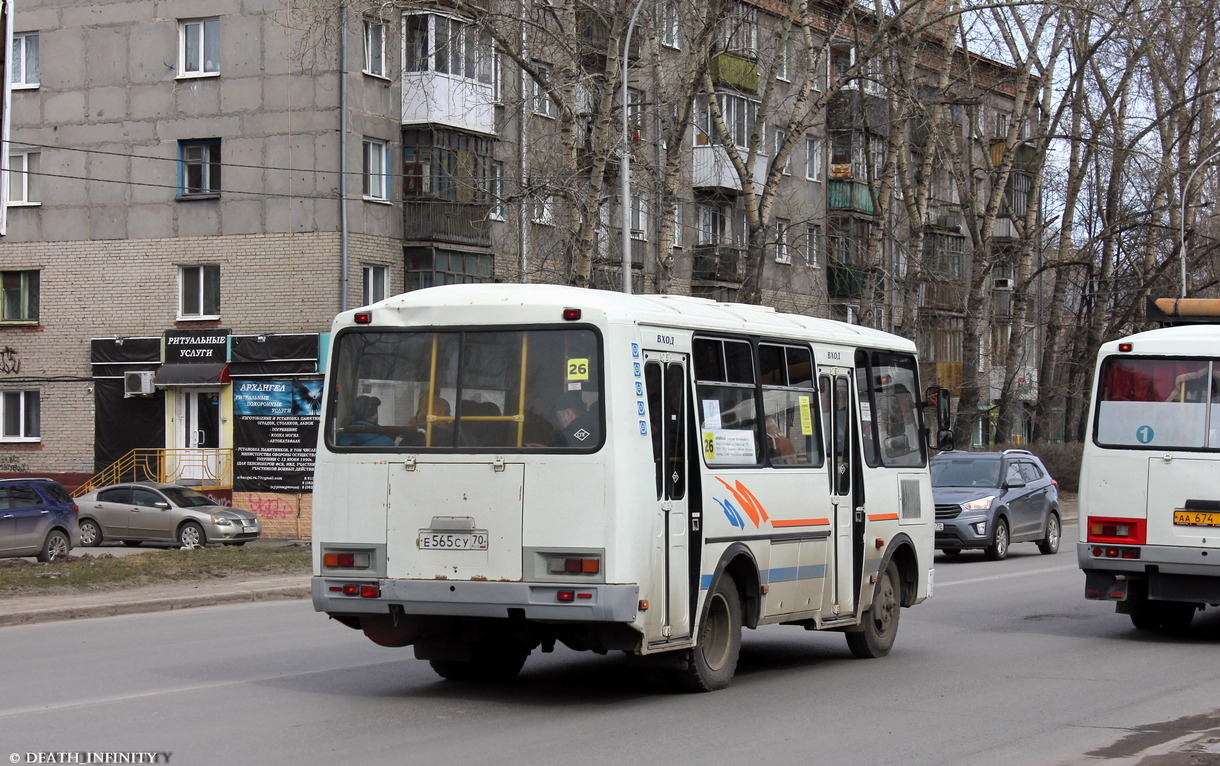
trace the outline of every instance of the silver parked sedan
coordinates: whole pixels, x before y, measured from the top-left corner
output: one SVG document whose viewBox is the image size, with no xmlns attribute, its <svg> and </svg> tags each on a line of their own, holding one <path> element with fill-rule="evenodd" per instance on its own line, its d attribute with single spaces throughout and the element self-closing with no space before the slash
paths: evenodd
<svg viewBox="0 0 1220 766">
<path fill-rule="evenodd" d="M 257 517 L 250 511 L 218 505 L 209 497 L 193 489 L 179 485 L 138 482 L 109 486 L 86 494 L 78 498 L 81 546 L 97 546 L 105 539 L 120 540 L 129 545 L 135 545 L 145 541 L 175 543 L 183 547 L 198 547 L 213 543 L 241 545 L 260 536 L 261 526 Z"/>
</svg>

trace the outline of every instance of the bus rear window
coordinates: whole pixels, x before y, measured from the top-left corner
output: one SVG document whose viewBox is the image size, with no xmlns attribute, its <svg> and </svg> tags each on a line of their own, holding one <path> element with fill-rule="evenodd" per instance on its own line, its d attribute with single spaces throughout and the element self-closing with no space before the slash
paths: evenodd
<svg viewBox="0 0 1220 766">
<path fill-rule="evenodd" d="M 369 329 L 345 332 L 337 336 L 331 370 L 326 443 L 337 450 L 403 451 L 436 450 L 460 451 L 506 450 L 589 451 L 599 448 L 603 433 L 601 342 L 594 330 L 567 327 L 554 330 L 468 330 L 434 331 Z"/>
<path fill-rule="evenodd" d="M 1214 361 L 1200 358 L 1140 358 L 1123 356 L 1106 359 L 1101 370 L 1095 426 L 1095 439 L 1098 445 L 1190 449 L 1220 449 L 1220 370 Z"/>
</svg>

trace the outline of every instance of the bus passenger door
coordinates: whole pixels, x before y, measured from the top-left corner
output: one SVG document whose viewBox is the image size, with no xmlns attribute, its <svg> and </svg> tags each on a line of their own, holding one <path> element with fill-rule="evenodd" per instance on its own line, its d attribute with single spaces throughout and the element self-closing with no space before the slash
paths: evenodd
<svg viewBox="0 0 1220 766">
<path fill-rule="evenodd" d="M 687 474 L 688 470 L 686 408 L 688 359 L 685 355 L 662 352 L 645 352 L 645 382 L 649 411 L 649 425 L 654 461 L 656 493 L 660 518 L 663 573 L 662 635 L 669 640 L 684 638 L 690 635 L 690 517 L 687 499 Z"/>
<path fill-rule="evenodd" d="M 827 443 L 826 450 L 833 518 L 833 612 L 835 617 L 852 614 L 856 608 L 855 511 L 853 496 L 854 451 L 852 422 L 853 414 L 852 378 L 849 370 L 824 370 L 820 376 L 819 387 Z"/>
</svg>

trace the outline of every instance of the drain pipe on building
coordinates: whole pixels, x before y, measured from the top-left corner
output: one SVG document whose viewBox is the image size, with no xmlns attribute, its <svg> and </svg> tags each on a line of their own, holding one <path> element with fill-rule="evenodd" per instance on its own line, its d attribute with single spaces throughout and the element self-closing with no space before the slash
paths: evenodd
<svg viewBox="0 0 1220 766">
<path fill-rule="evenodd" d="M 347 198 L 347 99 L 346 76 L 347 36 L 345 4 L 338 4 L 339 20 L 339 94 L 340 98 L 339 159 L 340 237 L 341 252 L 340 301 L 339 299 L 340 312 L 346 311 L 348 307 L 349 277 L 349 244 Z"/>
</svg>

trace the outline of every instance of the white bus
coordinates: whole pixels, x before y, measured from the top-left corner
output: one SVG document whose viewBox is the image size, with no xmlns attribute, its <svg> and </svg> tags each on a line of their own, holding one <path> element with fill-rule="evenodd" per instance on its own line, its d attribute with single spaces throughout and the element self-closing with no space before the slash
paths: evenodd
<svg viewBox="0 0 1220 766">
<path fill-rule="evenodd" d="M 1079 566 L 1086 574 L 1086 599 L 1115 601 L 1118 613 L 1128 614 L 1136 629 L 1182 630 L 1189 626 L 1197 609 L 1220 603 L 1220 324 L 1197 324 L 1146 331 L 1104 344 L 1098 354 L 1093 400 L 1080 477 L 1080 541 L 1077 548 Z M 1172 311 L 1175 304 L 1201 314 L 1208 301 L 1161 301 Z"/>
<path fill-rule="evenodd" d="M 626 652 L 668 668 L 684 689 L 709 690 L 727 686 L 736 668 L 742 628 L 778 623 L 845 632 L 855 656 L 882 657 L 894 642 L 901 608 L 922 602 L 932 592 L 934 514 L 914 343 L 897 336 L 841 323 L 703 299 L 530 285 L 461 285 L 423 289 L 338 315 L 334 323 L 313 499 L 314 606 L 382 646 L 408 646 L 445 678 L 512 678 L 534 648 Z"/>
</svg>

